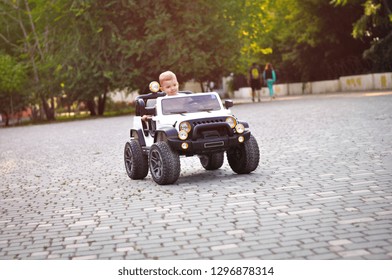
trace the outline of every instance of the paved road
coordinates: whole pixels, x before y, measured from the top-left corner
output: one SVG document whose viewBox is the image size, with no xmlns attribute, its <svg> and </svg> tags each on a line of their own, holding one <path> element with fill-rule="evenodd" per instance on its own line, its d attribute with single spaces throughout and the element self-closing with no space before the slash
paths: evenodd
<svg viewBox="0 0 392 280">
<path fill-rule="evenodd" d="M 123 163 L 123 149 L 133 117 L 123 117 L 13 128 L 0 130 L 0 259 L 275 259 L 392 259 L 392 94 L 346 94 L 284 98 L 271 102 L 237 105 L 232 110 L 241 119 L 248 120 L 260 147 L 261 157 L 259 168 L 251 175 L 235 175 L 226 162 L 219 171 L 205 171 L 196 158 L 183 158 L 181 176 L 175 185 L 161 186 L 154 184 L 150 175 L 143 181 L 132 181 L 126 175 Z"/>
</svg>

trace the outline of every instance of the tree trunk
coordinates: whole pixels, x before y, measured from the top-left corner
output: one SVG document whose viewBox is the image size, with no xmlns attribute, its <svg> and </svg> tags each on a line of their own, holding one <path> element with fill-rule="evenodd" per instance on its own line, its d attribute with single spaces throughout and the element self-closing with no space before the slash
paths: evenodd
<svg viewBox="0 0 392 280">
<path fill-rule="evenodd" d="M 201 91 L 204 92 L 205 92 L 204 86 L 203 82 L 200 82 Z"/>
<path fill-rule="evenodd" d="M 50 110 L 50 114 L 51 120 L 55 120 L 56 119 L 55 116 L 55 102 L 54 97 L 51 97 L 51 107 L 49 108 Z"/>
<path fill-rule="evenodd" d="M 5 120 L 5 126 L 8 127 L 9 125 L 9 116 L 7 112 L 4 112 Z"/>
<path fill-rule="evenodd" d="M 31 118 L 33 122 L 36 121 L 41 120 L 42 118 L 42 114 L 40 113 L 41 111 L 39 107 L 37 108 L 34 104 L 31 108 L 32 111 Z"/>
<path fill-rule="evenodd" d="M 44 97 L 41 97 L 41 99 L 43 107 L 46 117 L 48 121 L 52 121 L 55 120 L 54 112 L 54 108 L 51 108 L 48 103 Z"/>
<path fill-rule="evenodd" d="M 99 96 L 98 103 L 98 113 L 101 117 L 103 115 L 105 110 L 106 96 L 108 94 L 104 93 L 103 96 Z"/>
<path fill-rule="evenodd" d="M 90 112 L 90 116 L 96 116 L 95 104 L 94 100 L 88 100 L 87 103 L 86 102 L 88 108 Z"/>
</svg>

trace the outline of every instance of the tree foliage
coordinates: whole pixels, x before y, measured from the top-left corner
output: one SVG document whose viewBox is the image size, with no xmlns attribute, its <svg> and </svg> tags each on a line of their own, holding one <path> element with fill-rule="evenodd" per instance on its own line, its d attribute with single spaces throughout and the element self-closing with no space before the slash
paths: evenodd
<svg viewBox="0 0 392 280">
<path fill-rule="evenodd" d="M 372 71 L 382 72 L 383 71 L 392 71 L 392 46 L 391 42 L 392 38 L 392 5 L 391 1 L 385 0 L 333 0 L 332 2 L 337 6 L 343 6 L 351 4 L 361 5 L 363 9 L 363 13 L 357 18 L 353 25 L 352 34 L 354 38 L 370 42 L 372 46 L 363 53 L 364 58 L 372 62 Z"/>
<path fill-rule="evenodd" d="M 26 83 L 26 71 L 25 66 L 21 63 L 17 61 L 9 55 L 3 54 L 0 53 L 0 113 L 3 113 L 6 117 L 6 125 L 8 125 L 9 115 L 19 111 L 26 104 L 27 98 L 21 93 L 23 87 Z"/>
<path fill-rule="evenodd" d="M 260 52 L 253 59 L 261 64 L 272 62 L 279 71 L 280 82 L 310 81 L 325 79 L 332 79 L 339 76 L 361 71 L 366 71 L 367 67 L 361 56 L 363 51 L 366 47 L 366 43 L 356 40 L 350 36 L 353 21 L 360 15 L 361 7 L 356 5 L 347 5 L 338 10 L 327 1 L 319 0 L 276 0 L 274 1 L 259 1 L 259 5 L 265 4 L 258 17 L 264 19 L 258 21 L 261 36 L 254 37 L 253 44 L 260 46 L 269 46 L 270 52 Z M 249 13 L 255 12 L 254 8 Z"/>
<path fill-rule="evenodd" d="M 120 51 L 124 54 L 130 76 L 129 82 L 143 91 L 149 81 L 156 79 L 161 71 L 170 69 L 176 73 L 180 81 L 185 81 L 192 78 L 198 81 L 205 81 L 228 73 L 236 61 L 237 39 L 220 10 L 225 0 L 211 1 L 195 1 L 185 0 L 159 1 L 148 0 L 144 1 L 127 1 L 117 2 L 111 6 L 115 12 L 111 14 L 117 19 L 110 19 L 111 22 L 119 22 L 117 26 L 118 33 L 116 35 L 120 43 Z"/>
<path fill-rule="evenodd" d="M 357 74 L 372 70 L 377 71 L 391 70 L 391 26 L 392 22 L 390 2 L 386 0 L 230 0 L 172 0 L 168 1 L 144 0 L 0 0 L 0 47 L 3 53 L 12 57 L 14 62 L 26 64 L 27 85 L 13 91 L 34 104 L 39 102 L 49 120 L 55 118 L 55 99 L 65 98 L 68 104 L 75 102 L 85 102 L 93 115 L 104 113 L 107 93 L 112 90 L 123 89 L 146 91 L 149 81 L 157 79 L 160 72 L 170 70 L 175 71 L 181 83 L 191 79 L 200 82 L 215 80 L 232 72 L 245 74 L 251 63 L 256 62 L 263 65 L 270 61 L 277 67 L 279 82 L 291 82 L 333 79 L 343 75 Z"/>
<path fill-rule="evenodd" d="M 31 81 L 28 87 L 34 97 L 41 102 L 48 120 L 52 120 L 55 118 L 54 109 L 54 98 L 58 93 L 60 89 L 56 79 L 56 71 L 58 60 L 62 59 L 61 42 L 61 31 L 64 27 L 59 20 L 64 12 L 66 0 L 50 0 L 52 1 L 40 0 L 31 1 L 25 0 L 2 0 L 0 3 L 0 11 L 3 16 L 1 20 L 2 25 L 0 36 L 3 40 L 5 47 L 11 54 L 24 60 L 30 71 Z M 47 101 L 52 100 L 50 105 Z"/>
<path fill-rule="evenodd" d="M 99 0 L 97 1 L 74 1 L 69 5 L 67 14 L 62 18 L 64 29 L 59 40 L 62 44 L 61 51 L 64 59 L 58 60 L 57 71 L 57 79 L 62 79 L 67 97 L 71 101 L 76 100 L 85 102 L 89 107 L 91 114 L 103 114 L 107 91 L 119 88 L 138 89 L 143 92 L 150 81 L 157 79 L 160 72 L 170 69 L 177 73 L 181 82 L 193 78 L 200 82 L 227 74 L 235 61 L 234 49 L 237 41 L 219 10 L 224 1 L 182 1 L 178 0 L 168 1 L 115 1 Z"/>
</svg>

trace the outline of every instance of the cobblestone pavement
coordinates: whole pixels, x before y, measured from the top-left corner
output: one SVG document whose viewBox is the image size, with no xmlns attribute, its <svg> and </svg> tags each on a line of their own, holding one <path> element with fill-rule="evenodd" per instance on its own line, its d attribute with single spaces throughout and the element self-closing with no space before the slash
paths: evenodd
<svg viewBox="0 0 392 280">
<path fill-rule="evenodd" d="M 259 168 L 250 175 L 235 175 L 226 161 L 219 171 L 205 171 L 196 157 L 181 159 L 182 171 L 176 185 L 160 186 L 155 184 L 150 175 L 140 181 L 131 181 L 126 174 L 123 162 L 123 147 L 128 138 L 132 116 L 12 128 L 0 130 L 0 259 L 392 259 L 392 93 L 351 94 L 283 98 L 270 102 L 240 104 L 231 109 L 239 118 L 248 121 L 260 147 L 261 157 Z"/>
</svg>

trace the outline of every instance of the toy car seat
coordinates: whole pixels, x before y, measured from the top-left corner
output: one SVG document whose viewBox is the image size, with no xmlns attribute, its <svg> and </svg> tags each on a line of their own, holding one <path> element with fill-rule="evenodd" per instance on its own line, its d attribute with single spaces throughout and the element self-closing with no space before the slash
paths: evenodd
<svg viewBox="0 0 392 280">
<path fill-rule="evenodd" d="M 166 93 L 162 92 L 158 92 L 156 93 L 150 93 L 145 95 L 141 95 L 136 98 L 136 111 L 135 109 L 136 116 L 152 115 L 152 116 L 156 115 L 156 107 L 155 109 L 156 100 L 158 97 L 162 97 L 166 95 Z M 146 122 L 142 121 L 143 130 L 146 137 L 150 132 L 153 137 L 154 135 L 155 129 L 156 127 L 155 122 L 150 119 Z"/>
</svg>

